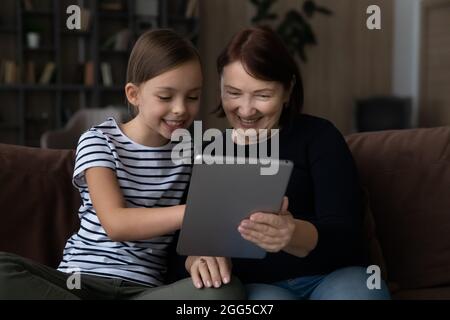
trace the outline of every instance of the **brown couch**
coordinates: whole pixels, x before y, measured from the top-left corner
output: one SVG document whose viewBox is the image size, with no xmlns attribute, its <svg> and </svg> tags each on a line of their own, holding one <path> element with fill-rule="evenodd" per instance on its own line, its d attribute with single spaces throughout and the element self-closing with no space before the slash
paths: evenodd
<svg viewBox="0 0 450 320">
<path fill-rule="evenodd" d="M 347 140 L 356 161 L 362 182 L 368 194 L 368 213 L 366 217 L 366 228 L 372 263 L 381 266 L 394 298 L 403 299 L 450 299 L 450 127 L 377 132 L 349 135 Z M 0 251 L 13 252 L 54 267 L 59 263 L 66 238 L 78 228 L 77 210 L 80 203 L 79 195 L 71 183 L 74 159 L 74 152 L 70 150 L 48 150 L 0 144 L 0 182 L 1 186 L 0 201 Z"/>
</svg>

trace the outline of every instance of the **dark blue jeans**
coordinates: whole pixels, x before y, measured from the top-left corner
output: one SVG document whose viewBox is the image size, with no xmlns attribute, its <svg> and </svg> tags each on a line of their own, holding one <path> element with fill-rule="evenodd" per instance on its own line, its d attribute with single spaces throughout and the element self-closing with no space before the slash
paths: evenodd
<svg viewBox="0 0 450 320">
<path fill-rule="evenodd" d="M 302 299 L 319 300 L 382 300 L 390 299 L 390 294 L 385 282 L 381 280 L 381 289 L 369 289 L 367 285 L 367 280 L 370 275 L 366 273 L 366 269 L 361 267 L 346 267 L 325 275 L 318 275 L 301 277 L 282 281 L 270 284 L 250 284 L 246 285 L 247 294 L 249 300 L 298 300 Z"/>
</svg>

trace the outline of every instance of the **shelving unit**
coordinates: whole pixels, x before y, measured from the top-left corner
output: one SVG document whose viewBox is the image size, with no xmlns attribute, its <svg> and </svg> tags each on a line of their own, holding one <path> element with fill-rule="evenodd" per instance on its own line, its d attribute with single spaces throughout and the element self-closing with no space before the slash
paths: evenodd
<svg viewBox="0 0 450 320">
<path fill-rule="evenodd" d="M 148 29 L 160 27 L 171 28 L 183 33 L 195 43 L 197 39 L 199 16 L 189 17 L 181 15 L 193 0 L 9 0 L 3 0 L 0 16 L 0 143 L 7 143 L 31 146 L 39 146 L 40 135 L 45 131 L 63 127 L 70 117 L 80 108 L 103 107 L 110 105 L 125 105 L 124 89 L 127 62 L 132 45 L 140 34 Z M 89 12 L 89 27 L 83 30 L 69 30 L 66 26 L 66 19 L 70 16 L 66 12 L 66 8 L 75 3 L 81 8 Z M 54 63 L 54 71 L 49 82 L 44 84 L 38 83 L 46 66 L 50 62 Z M 30 48 L 27 44 L 27 34 L 30 30 L 40 34 L 40 44 L 35 48 Z M 6 68 L 4 64 L 12 61 L 16 67 L 16 80 L 6 82 Z M 106 85 L 103 80 L 101 66 L 102 62 L 110 65 L 112 84 Z M 110 40 L 127 28 L 129 34 L 123 33 L 122 42 L 119 50 L 116 42 L 109 46 L 104 45 Z M 117 6 L 106 11 L 104 6 L 110 4 Z M 34 83 L 27 82 L 30 78 L 34 68 Z M 90 76 L 86 76 L 89 63 L 91 67 Z M 29 66 L 31 61 L 35 67 Z"/>
</svg>

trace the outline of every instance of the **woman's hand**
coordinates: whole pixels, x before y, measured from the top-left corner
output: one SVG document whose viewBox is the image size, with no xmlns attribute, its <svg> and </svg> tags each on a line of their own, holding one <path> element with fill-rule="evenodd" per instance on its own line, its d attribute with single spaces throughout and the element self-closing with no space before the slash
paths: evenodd
<svg viewBox="0 0 450 320">
<path fill-rule="evenodd" d="M 230 258 L 220 257 L 198 256 L 189 256 L 186 261 L 185 264 L 187 270 L 190 274 L 195 287 L 200 288 L 204 286 L 209 288 L 213 286 L 217 288 L 224 284 L 230 283 L 232 264 Z"/>
<path fill-rule="evenodd" d="M 281 211 L 277 214 L 258 212 L 252 214 L 249 218 L 242 221 L 238 228 L 238 230 L 243 238 L 255 244 L 269 252 L 277 252 L 285 248 L 290 242 L 295 230 L 295 223 L 292 214 L 287 210 L 288 206 L 288 198 L 284 197 Z"/>
</svg>

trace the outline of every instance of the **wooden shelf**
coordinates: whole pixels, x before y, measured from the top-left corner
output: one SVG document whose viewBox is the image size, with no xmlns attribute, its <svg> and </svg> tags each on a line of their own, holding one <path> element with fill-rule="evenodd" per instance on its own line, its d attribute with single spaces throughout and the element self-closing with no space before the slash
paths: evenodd
<svg viewBox="0 0 450 320">
<path fill-rule="evenodd" d="M 118 85 L 106 86 L 103 85 L 99 87 L 100 90 L 105 91 L 121 91 L 125 92 L 125 88 L 124 84 L 123 86 Z"/>
<path fill-rule="evenodd" d="M 3 6 L 0 12 L 2 48 L 9 50 L 0 59 L 0 63 L 4 60 L 14 61 L 17 67 L 17 79 L 25 80 L 32 77 L 38 81 L 50 61 L 56 65 L 50 83 L 44 84 L 23 82 L 10 84 L 0 83 L 0 97 L 3 104 L 0 110 L 0 117 L 4 122 L 15 120 L 16 124 L 0 123 L 0 141 L 15 141 L 19 144 L 28 145 L 39 145 L 39 137 L 43 130 L 61 128 L 65 123 L 78 109 L 90 107 L 95 108 L 113 104 L 126 106 L 124 92 L 127 63 L 131 50 L 131 46 L 124 50 L 114 50 L 119 33 L 126 28 L 130 31 L 130 42 L 135 41 L 142 32 L 148 30 L 147 24 L 152 27 L 171 28 L 192 32 L 198 30 L 197 19 L 182 17 L 183 10 L 179 16 L 173 17 L 167 0 L 155 0 L 159 6 L 155 15 L 142 14 L 136 11 L 137 0 L 123 0 L 123 10 L 108 10 L 102 7 L 102 0 L 76 1 L 62 0 L 31 0 L 32 10 L 27 11 L 22 0 L 8 0 L 18 2 L 14 5 Z M 65 5 L 82 3 L 84 8 L 90 11 L 89 29 L 84 30 L 67 30 L 66 23 Z M 27 30 L 40 30 L 40 48 L 27 48 Z M 110 63 L 114 84 L 110 86 L 103 85 L 101 62 Z M 40 119 L 39 113 L 45 109 L 46 119 Z M 83 83 L 88 77 L 93 85 L 87 86 Z M 172 4 L 183 5 L 183 0 L 175 0 Z M 110 43 L 108 47 L 101 46 L 105 42 Z"/>
<path fill-rule="evenodd" d="M 56 85 L 50 84 L 42 84 L 36 83 L 38 84 L 24 84 L 20 85 L 20 88 L 25 90 L 40 91 L 53 91 L 58 89 Z"/>
<path fill-rule="evenodd" d="M 130 17 L 129 13 L 120 11 L 101 11 L 99 12 L 99 16 L 100 18 L 109 19 L 129 19 Z"/>
<path fill-rule="evenodd" d="M 42 46 L 44 47 L 32 48 L 25 47 L 24 50 L 25 51 L 29 53 L 51 53 L 55 51 L 55 48 L 50 46 Z"/>
<path fill-rule="evenodd" d="M 104 55 L 108 54 L 121 55 L 127 55 L 132 51 L 130 50 L 123 50 L 105 49 L 101 49 L 100 52 L 100 54 Z"/>
<path fill-rule="evenodd" d="M 24 10 L 23 13 L 26 16 L 50 17 L 53 16 L 53 11 L 49 9 L 34 9 L 32 10 L 28 10 L 30 11 Z"/>
<path fill-rule="evenodd" d="M 0 33 L 7 33 L 16 34 L 14 33 L 18 32 L 17 28 L 16 28 L 12 26 L 4 26 L 0 27 Z"/>
<path fill-rule="evenodd" d="M 13 131 L 20 130 L 20 126 L 13 124 L 4 123 L 0 123 L 0 130 L 3 131 Z"/>
<path fill-rule="evenodd" d="M 35 84 L 0 84 L 0 91 L 22 90 L 45 91 L 54 91 L 58 90 L 65 91 L 88 91 L 93 90 L 97 87 L 93 86 L 88 86 L 80 84 L 41 84 L 37 83 Z"/>
<path fill-rule="evenodd" d="M 90 91 L 95 89 L 95 86 L 88 86 L 81 84 L 63 84 L 59 86 L 59 89 L 63 91 Z"/>
<path fill-rule="evenodd" d="M 68 30 L 63 30 L 62 32 L 61 30 L 61 35 L 66 36 L 78 36 L 87 37 L 92 35 L 92 32 L 90 31 L 86 31 Z"/>
<path fill-rule="evenodd" d="M 0 84 L 0 91 L 6 91 L 19 90 L 21 86 L 20 84 Z"/>
</svg>

